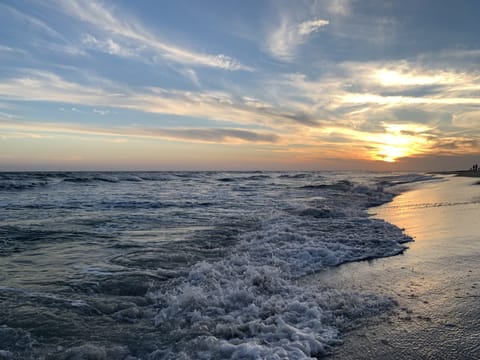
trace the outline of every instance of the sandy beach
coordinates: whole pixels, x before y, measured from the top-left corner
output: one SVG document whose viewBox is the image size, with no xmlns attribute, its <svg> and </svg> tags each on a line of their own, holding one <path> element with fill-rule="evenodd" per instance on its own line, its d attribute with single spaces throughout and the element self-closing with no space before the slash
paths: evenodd
<svg viewBox="0 0 480 360">
<path fill-rule="evenodd" d="M 399 304 L 391 313 L 364 322 L 345 336 L 343 345 L 335 349 L 332 359 L 478 359 L 480 355 L 480 308 L 478 304 L 480 296 L 480 269 L 478 265 L 480 254 L 480 229 L 478 221 L 480 217 L 480 187 L 474 185 L 476 180 L 466 177 L 446 176 L 444 181 L 419 184 L 395 198 L 392 202 L 371 210 L 371 214 L 405 229 L 406 233 L 414 238 L 407 251 L 402 255 L 365 262 L 351 263 L 324 272 L 312 278 L 323 286 L 340 287 L 390 296 Z"/>
</svg>

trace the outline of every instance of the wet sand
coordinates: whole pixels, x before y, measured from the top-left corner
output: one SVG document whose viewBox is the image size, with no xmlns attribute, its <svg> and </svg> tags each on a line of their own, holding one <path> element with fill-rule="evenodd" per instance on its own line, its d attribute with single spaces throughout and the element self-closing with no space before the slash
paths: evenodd
<svg viewBox="0 0 480 360">
<path fill-rule="evenodd" d="M 390 296 L 398 302 L 398 306 L 391 312 L 375 318 L 368 319 L 345 335 L 343 345 L 336 348 L 330 359 L 480 359 L 480 187 L 473 185 L 476 179 L 450 176 L 441 182 L 419 184 L 395 198 L 392 202 L 371 210 L 372 214 L 405 229 L 406 233 L 415 239 L 404 254 L 394 257 L 347 264 L 316 275 L 309 280 L 318 282 L 320 286 L 340 287 Z"/>
<path fill-rule="evenodd" d="M 480 177 L 480 171 L 468 170 L 456 170 L 454 171 L 447 171 L 437 172 L 433 172 L 433 174 L 444 175 L 454 175 L 464 177 Z"/>
</svg>

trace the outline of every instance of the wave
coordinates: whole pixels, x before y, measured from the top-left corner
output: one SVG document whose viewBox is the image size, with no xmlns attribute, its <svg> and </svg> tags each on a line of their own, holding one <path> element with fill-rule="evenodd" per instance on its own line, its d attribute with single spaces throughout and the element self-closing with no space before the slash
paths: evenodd
<svg viewBox="0 0 480 360">
<path fill-rule="evenodd" d="M 295 279 L 345 262 L 394 255 L 406 249 L 402 244 L 411 240 L 399 228 L 382 221 L 366 217 L 364 210 L 371 202 L 388 201 L 392 195 L 379 190 L 356 186 L 351 182 L 343 181 L 332 185 L 334 189 L 359 188 L 355 191 L 346 192 L 342 202 L 334 198 L 322 209 L 307 208 L 301 211 L 273 213 L 262 221 L 260 229 L 241 234 L 232 254 L 217 262 L 200 262 L 193 266 L 188 275 L 177 280 L 170 290 L 151 293 L 159 309 L 154 322 L 161 331 L 169 334 L 169 341 L 172 345 L 159 350 L 157 354 L 165 359 L 195 359 L 200 357 L 209 359 L 308 358 L 327 355 L 332 345 L 338 344 L 340 330 L 349 324 L 360 314 L 367 316 L 376 314 L 393 305 L 392 299 L 330 289 L 321 289 L 308 285 L 298 286 Z M 350 204 L 350 211 L 344 212 L 343 200 Z"/>
<path fill-rule="evenodd" d="M 217 181 L 222 182 L 234 182 L 253 181 L 260 181 L 268 179 L 272 179 L 270 175 L 262 174 L 257 174 L 259 175 L 242 176 L 222 177 L 217 179 Z"/>
<path fill-rule="evenodd" d="M 279 179 L 302 179 L 309 178 L 313 176 L 313 174 L 309 173 L 299 173 L 297 174 L 283 174 L 278 176 Z"/>
<path fill-rule="evenodd" d="M 319 189 L 338 190 L 343 191 L 347 191 L 353 188 L 355 185 L 354 183 L 348 180 L 341 180 L 334 183 L 328 184 L 323 183 L 319 184 L 310 184 L 302 186 L 301 188 L 306 189 L 314 189 L 312 190 Z"/>
<path fill-rule="evenodd" d="M 39 191 L 45 197 L 9 195 L 4 211 L 7 226 L 0 227 L 4 242 L 0 244 L 0 256 L 40 244 L 55 250 L 56 242 L 72 250 L 73 255 L 82 257 L 81 263 L 67 261 L 73 267 L 64 278 L 55 279 L 54 289 L 62 288 L 61 296 L 55 299 L 37 293 L 33 296 L 3 291 L 6 299 L 15 298 L 10 309 L 17 309 L 17 303 L 27 303 L 39 314 L 52 313 L 61 314 L 48 325 L 53 329 L 56 321 L 71 327 L 76 339 L 62 342 L 62 347 L 49 347 L 29 334 L 0 326 L 0 336 L 20 342 L 29 338 L 36 347 L 20 349 L 11 344 L 4 348 L 14 358 L 39 358 L 40 351 L 50 351 L 59 358 L 121 358 L 132 357 L 150 359 L 307 359 L 326 355 L 340 342 L 342 332 L 358 319 L 382 312 L 396 304 L 388 297 L 324 287 L 303 281 L 303 277 L 346 262 L 389 256 L 401 253 L 411 239 L 395 226 L 368 216 L 366 208 L 392 200 L 391 186 L 414 180 L 425 181 L 427 177 L 408 174 L 403 177 L 356 178 L 350 174 L 270 173 L 57 173 L 35 178 L 47 182 L 47 192 Z M 105 335 L 99 342 L 91 339 L 90 329 Z M 32 334 L 40 334 L 45 317 L 38 315 L 38 326 Z M 93 245 L 97 253 L 92 260 L 83 256 Z M 28 176 L 6 179 L 1 179 L 27 182 Z M 119 346 L 119 339 L 131 339 Z M 52 269 L 56 272 L 62 265 L 56 264 Z M 50 261 L 43 258 L 45 269 Z M 48 188 L 49 183 L 59 188 Z"/>
<path fill-rule="evenodd" d="M 47 181 L 31 181 L 27 182 L 23 181 L 22 182 L 18 181 L 4 181 L 0 182 L 0 191 L 6 191 L 25 190 L 32 189 L 34 188 L 49 185 Z"/>
<path fill-rule="evenodd" d="M 142 182 L 155 181 L 164 182 L 181 179 L 189 179 L 194 175 L 188 174 L 178 174 L 161 172 L 157 173 L 153 172 L 139 173 L 124 173 L 120 172 L 110 173 L 98 172 L 100 173 L 80 172 L 24 172 L 18 173 L 0 173 L 0 191 L 24 190 L 33 189 L 38 187 L 53 186 L 64 184 L 100 184 L 105 183 L 110 184 L 128 182 Z"/>
</svg>

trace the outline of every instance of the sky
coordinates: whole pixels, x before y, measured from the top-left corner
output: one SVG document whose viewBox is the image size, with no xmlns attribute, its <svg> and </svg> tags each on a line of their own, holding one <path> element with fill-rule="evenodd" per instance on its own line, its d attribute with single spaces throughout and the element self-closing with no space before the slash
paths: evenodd
<svg viewBox="0 0 480 360">
<path fill-rule="evenodd" d="M 304 1 L 216 0 L 188 1 L 0 0 L 0 171 L 19 170 L 374 170 L 380 171 L 462 169 L 480 161 L 480 62 L 480 2 L 476 0 L 380 0 L 314 0 Z"/>
</svg>

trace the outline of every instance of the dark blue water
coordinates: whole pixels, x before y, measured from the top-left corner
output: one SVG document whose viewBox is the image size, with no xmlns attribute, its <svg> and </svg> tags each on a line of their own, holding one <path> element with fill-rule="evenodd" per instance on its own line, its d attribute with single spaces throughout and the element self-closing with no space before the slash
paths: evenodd
<svg viewBox="0 0 480 360">
<path fill-rule="evenodd" d="M 388 297 L 299 284 L 300 277 L 349 261 L 394 255 L 402 252 L 408 238 L 397 227 L 367 216 L 366 208 L 391 200 L 393 196 L 388 190 L 391 185 L 425 178 L 417 175 L 388 175 L 364 173 L 317 173 L 227 172 L 0 173 L 0 358 L 25 359 L 259 359 L 296 359 L 321 357 L 340 341 L 342 331 L 358 319 L 384 311 L 394 304 Z"/>
</svg>

